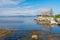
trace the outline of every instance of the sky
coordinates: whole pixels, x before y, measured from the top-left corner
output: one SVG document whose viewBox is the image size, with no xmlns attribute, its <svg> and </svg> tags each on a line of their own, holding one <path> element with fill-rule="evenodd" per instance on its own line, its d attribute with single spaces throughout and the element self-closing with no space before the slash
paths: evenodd
<svg viewBox="0 0 60 40">
<path fill-rule="evenodd" d="M 56 14 L 60 14 L 60 0 L 0 0 L 0 16 L 9 16 L 22 15 L 36 15 L 41 14 L 41 8 L 52 8 L 53 10 L 53 14 L 55 15 Z"/>
</svg>

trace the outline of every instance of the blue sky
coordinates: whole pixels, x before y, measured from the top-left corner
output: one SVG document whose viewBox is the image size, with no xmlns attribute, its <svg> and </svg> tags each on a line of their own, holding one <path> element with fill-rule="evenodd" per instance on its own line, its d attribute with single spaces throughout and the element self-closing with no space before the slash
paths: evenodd
<svg viewBox="0 0 60 40">
<path fill-rule="evenodd" d="M 41 8 L 52 8 L 53 9 L 53 13 L 56 14 L 60 14 L 60 0 L 0 0 L 0 16 L 6 16 L 19 15 L 36 15 L 40 14 L 41 10 Z"/>
</svg>

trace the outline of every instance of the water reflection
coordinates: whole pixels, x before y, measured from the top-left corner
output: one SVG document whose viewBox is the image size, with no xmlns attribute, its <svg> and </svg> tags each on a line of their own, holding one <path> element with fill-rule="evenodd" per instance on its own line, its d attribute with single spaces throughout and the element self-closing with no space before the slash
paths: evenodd
<svg viewBox="0 0 60 40">
<path fill-rule="evenodd" d="M 60 27 L 60 24 L 57 25 Z"/>
<path fill-rule="evenodd" d="M 60 25 L 58 25 L 52 24 L 54 25 L 48 24 L 41 24 L 40 22 L 36 21 L 36 23 L 40 25 L 42 31 L 46 32 L 47 33 L 56 33 L 60 34 Z"/>
<path fill-rule="evenodd" d="M 55 25 L 44 24 L 40 24 L 40 23 L 34 21 L 32 17 L 25 18 L 23 17 L 16 17 L 18 18 L 12 17 L 14 18 L 10 17 L 12 18 L 7 18 L 3 19 L 5 18 L 1 19 L 0 17 L 0 20 L 6 21 L 5 23 L 0 23 L 0 26 L 3 26 L 1 27 L 0 28 L 2 28 L 6 29 L 6 28 L 10 30 L 13 29 L 14 31 L 14 33 L 9 35 L 6 37 L 4 37 L 5 40 L 34 40 L 35 37 L 37 40 L 54 40 L 58 39 L 59 40 L 60 36 L 60 34 L 51 34 L 54 33 L 60 33 L 60 26 L 58 25 L 59 26 Z M 2 22 L 3 21 L 1 21 L 1 22 Z M 9 21 L 9 22 L 8 23 L 8 21 Z M 12 22 L 12 23 L 11 24 L 11 22 Z M 37 23 L 37 24 L 36 25 L 36 23 Z M 15 29 L 16 29 L 16 30 L 15 31 Z M 32 39 L 32 38 L 33 38 L 34 39 Z"/>
</svg>

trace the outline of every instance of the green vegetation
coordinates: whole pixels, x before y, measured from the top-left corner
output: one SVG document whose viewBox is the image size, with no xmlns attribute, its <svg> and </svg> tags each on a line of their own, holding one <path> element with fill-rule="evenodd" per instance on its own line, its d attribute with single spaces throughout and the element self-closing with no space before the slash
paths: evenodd
<svg viewBox="0 0 60 40">
<path fill-rule="evenodd" d="M 55 18 L 60 18 L 60 14 L 58 14 L 53 17 Z"/>
<path fill-rule="evenodd" d="M 42 16 L 48 18 L 46 17 L 50 18 L 53 18 L 55 16 L 49 16 L 45 15 L 46 16 Z"/>
<path fill-rule="evenodd" d="M 60 18 L 60 14 L 58 14 L 54 16 L 46 16 L 48 15 L 42 17 L 54 18 Z"/>
</svg>

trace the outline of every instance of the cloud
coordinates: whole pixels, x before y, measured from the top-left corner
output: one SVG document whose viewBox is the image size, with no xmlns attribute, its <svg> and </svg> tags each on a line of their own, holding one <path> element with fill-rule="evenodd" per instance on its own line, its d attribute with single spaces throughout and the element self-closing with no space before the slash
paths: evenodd
<svg viewBox="0 0 60 40">
<path fill-rule="evenodd" d="M 25 8 L 31 8 L 33 6 L 24 6 L 23 8 L 27 9 Z"/>
<path fill-rule="evenodd" d="M 36 12 L 40 12 L 40 9 L 32 9 L 34 10 L 26 9 L 22 9 L 19 7 L 15 8 L 3 8 L 3 12 L 1 9 L 0 15 L 6 15 L 4 16 L 15 15 L 36 15 L 36 13 L 39 14 Z"/>
<path fill-rule="evenodd" d="M 0 0 L 0 5 L 4 5 L 11 4 L 18 5 L 16 4 L 24 2 L 24 0 L 14 0 L 16 1 L 12 0 Z"/>
<path fill-rule="evenodd" d="M 34 15 L 39 14 L 36 12 L 40 12 L 40 8 L 38 9 L 30 9 L 34 7 L 31 5 L 25 5 L 22 7 L 21 7 L 17 4 L 22 4 L 20 3 L 26 4 L 22 2 L 25 2 L 25 0 L 0 0 L 0 16 L 3 15 L 1 16 L 5 16 L 18 15 Z"/>
</svg>

